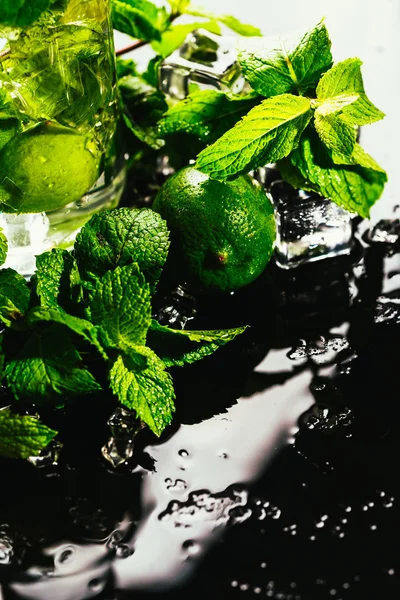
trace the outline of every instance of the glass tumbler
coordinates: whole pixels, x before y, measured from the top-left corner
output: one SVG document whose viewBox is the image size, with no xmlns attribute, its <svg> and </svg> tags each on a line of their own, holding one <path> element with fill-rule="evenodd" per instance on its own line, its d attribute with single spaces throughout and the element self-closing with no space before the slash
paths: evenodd
<svg viewBox="0 0 400 600">
<path fill-rule="evenodd" d="M 53 0 L 48 8 L 31 26 L 24 28 L 0 27 L 0 227 L 8 238 L 9 250 L 5 266 L 13 268 L 28 278 L 35 270 L 35 256 L 54 247 L 70 248 L 78 231 L 94 212 L 117 205 L 123 190 L 125 176 L 123 157 L 118 153 L 117 134 L 118 108 L 113 34 L 110 15 L 112 0 Z"/>
</svg>

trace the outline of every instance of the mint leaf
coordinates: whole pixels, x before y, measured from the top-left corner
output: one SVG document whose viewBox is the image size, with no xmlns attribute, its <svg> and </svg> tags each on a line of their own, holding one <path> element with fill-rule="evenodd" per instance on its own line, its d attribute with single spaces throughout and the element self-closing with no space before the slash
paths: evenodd
<svg viewBox="0 0 400 600">
<path fill-rule="evenodd" d="M 312 114 L 310 100 L 306 98 L 284 94 L 263 101 L 249 112 L 236 126 L 221 137 L 218 141 L 201 152 L 197 159 L 196 167 L 216 179 L 226 179 L 276 161 L 285 157 L 297 146 L 301 135 L 311 118 Z"/>
<path fill-rule="evenodd" d="M 192 134 L 209 143 L 213 142 L 235 125 L 237 121 L 259 102 L 259 98 L 250 95 L 244 96 L 233 96 L 214 90 L 205 90 L 190 94 L 187 98 L 176 104 L 163 116 L 159 123 L 159 131 L 162 136 L 178 132 Z"/>
<path fill-rule="evenodd" d="M 117 78 L 119 80 L 126 76 L 138 76 L 137 66 L 136 62 L 132 59 L 125 59 L 117 56 L 116 60 Z"/>
<path fill-rule="evenodd" d="M 220 22 L 236 33 L 242 36 L 262 36 L 262 33 L 260 29 L 250 24 L 243 23 L 236 18 L 230 15 L 218 15 L 214 18 Z"/>
<path fill-rule="evenodd" d="M 342 111 L 342 109 L 351 104 L 359 99 L 359 94 L 341 94 L 334 97 L 321 100 L 312 100 L 312 104 L 313 108 L 316 108 L 316 113 L 317 113 L 323 116 L 334 114 Z"/>
<path fill-rule="evenodd" d="M 19 323 L 19 329 L 27 328 L 28 329 L 33 327 L 39 323 L 56 323 L 64 326 L 90 344 L 94 346 L 106 361 L 108 358 L 104 350 L 100 340 L 101 337 L 99 329 L 89 321 L 69 314 L 65 312 L 59 307 L 33 307 L 27 314 L 23 323 Z"/>
<path fill-rule="evenodd" d="M 175 330 L 161 325 L 156 321 L 153 320 L 148 333 L 148 344 L 153 351 L 162 359 L 166 367 L 179 366 L 195 362 L 215 352 L 219 348 L 232 340 L 238 335 L 242 334 L 247 327 L 246 326 L 232 329 L 195 331 L 187 330 Z"/>
<path fill-rule="evenodd" d="M 98 391 L 102 388 L 96 381 L 93 376 L 83 365 L 81 356 L 72 343 L 67 332 L 64 327 L 54 324 L 40 332 L 32 334 L 17 355 L 6 363 L 6 381 L 11 391 L 17 399 L 29 399 L 35 402 L 53 400 L 58 407 L 64 405 L 64 396 L 79 395 Z"/>
<path fill-rule="evenodd" d="M 50 0 L 0 0 L 0 24 L 3 25 L 13 27 L 26 27 L 32 24 L 50 5 Z"/>
<path fill-rule="evenodd" d="M 321 76 L 332 64 L 331 45 L 330 39 L 324 23 L 320 22 L 315 28 L 305 34 L 300 41 L 286 43 L 284 40 L 275 40 L 270 46 L 254 51 L 242 51 L 239 56 L 239 60 L 244 76 L 255 91 L 264 96 L 269 97 L 291 92 L 303 94 L 316 86 Z"/>
<path fill-rule="evenodd" d="M 357 94 L 359 98 L 347 106 L 343 107 L 342 113 L 345 118 L 351 125 L 360 126 L 370 124 L 382 119 L 385 115 L 372 104 L 365 93 L 361 69 L 362 61 L 357 58 L 350 58 L 335 65 L 323 75 L 317 87 L 316 93 L 318 100 L 331 100 L 344 95 L 352 95 Z"/>
<path fill-rule="evenodd" d="M 261 30 L 253 25 L 243 23 L 233 16 L 227 15 L 220 15 L 207 10 L 204 10 L 199 7 L 188 6 L 183 12 L 190 15 L 218 21 L 236 33 L 242 36 L 262 36 Z"/>
<path fill-rule="evenodd" d="M 334 152 L 342 154 L 346 156 L 352 154 L 356 141 L 357 134 L 355 128 L 344 119 L 341 115 L 335 114 L 322 114 L 316 110 L 314 117 L 314 122 L 315 128 L 321 140 L 328 148 Z"/>
<path fill-rule="evenodd" d="M 30 294 L 28 286 L 24 278 L 12 269 L 9 268 L 0 270 L 0 322 L 7 326 L 11 326 L 13 322 L 21 318 L 28 308 L 30 300 Z"/>
<path fill-rule="evenodd" d="M 146 71 L 143 72 L 141 76 L 144 81 L 154 88 L 158 88 L 159 83 L 158 74 L 160 65 L 163 59 L 160 55 L 156 55 L 148 63 Z"/>
<path fill-rule="evenodd" d="M 15 414 L 8 410 L 0 410 L 0 455 L 10 458 L 20 458 L 25 459 L 39 454 L 50 442 L 58 433 L 44 425 L 36 418 L 31 416 L 23 416 Z"/>
<path fill-rule="evenodd" d="M 311 128 L 303 137 L 298 148 L 290 156 L 290 160 L 309 184 L 305 184 L 304 189 L 316 190 L 320 195 L 330 199 L 350 212 L 357 213 L 366 219 L 369 215 L 370 208 L 380 196 L 387 178 L 386 173 L 369 168 L 358 166 L 336 165 L 328 152 Z"/>
<path fill-rule="evenodd" d="M 154 282 L 158 280 L 167 257 L 169 246 L 169 234 L 166 223 L 155 211 L 146 208 L 140 209 L 119 208 L 113 211 L 103 211 L 95 215 L 85 225 L 77 237 L 74 248 L 76 257 L 81 273 L 91 273 L 97 276 L 102 276 L 108 270 L 133 263 L 137 263 L 141 272 L 145 275 L 147 281 Z"/>
<path fill-rule="evenodd" d="M 5 263 L 7 255 L 8 249 L 8 244 L 6 236 L 4 234 L 2 229 L 0 227 L 0 266 Z"/>
<path fill-rule="evenodd" d="M 146 0 L 112 0 L 112 17 L 113 25 L 115 29 L 134 38 L 148 42 L 154 40 L 160 40 L 160 31 L 158 26 L 159 14 L 159 9 L 153 3 Z"/>
<path fill-rule="evenodd" d="M 358 143 L 356 143 L 353 150 L 352 154 L 350 156 L 346 155 L 342 155 L 338 153 L 332 153 L 332 158 L 335 164 L 340 165 L 356 165 L 377 171 L 385 174 L 385 170 L 368 154 L 365 151 Z"/>
<path fill-rule="evenodd" d="M 71 253 L 59 248 L 48 251 L 36 257 L 36 272 L 32 279 L 36 294 L 38 297 L 42 306 L 57 307 L 60 305 L 68 304 L 71 294 L 71 286 L 79 284 L 79 275 L 76 262 Z"/>
<path fill-rule="evenodd" d="M 194 22 L 187 24 L 172 25 L 162 33 L 160 41 L 153 41 L 151 44 L 152 48 L 161 56 L 164 58 L 168 56 L 178 48 L 181 46 L 188 34 L 189 34 L 197 29 L 201 28 L 216 34 L 221 34 L 221 29 L 216 21 L 213 20 L 208 22 Z"/>
<path fill-rule="evenodd" d="M 107 345 L 128 353 L 138 345 L 144 345 L 148 328 L 151 322 L 151 314 L 150 289 L 136 263 L 122 267 L 118 267 L 113 271 L 108 271 L 98 282 L 95 293 L 90 305 L 91 319 L 93 323 L 101 328 L 105 335 Z"/>
<path fill-rule="evenodd" d="M 162 360 L 155 355 L 149 348 L 143 348 L 146 352 L 148 359 L 148 367 L 141 370 L 134 356 L 119 356 L 112 366 L 110 372 L 110 383 L 112 391 L 117 395 L 121 404 L 136 411 L 137 415 L 158 437 L 171 421 L 174 410 L 174 402 L 175 396 L 171 377 L 165 370 L 165 366 Z"/>
<path fill-rule="evenodd" d="M 164 145 L 164 141 L 160 139 L 157 127 L 157 123 L 164 113 L 168 110 L 168 106 L 163 95 L 155 88 L 146 83 L 142 78 L 133 76 L 127 76 L 119 79 L 119 89 L 124 107 L 124 119 L 127 126 L 138 139 L 147 144 L 154 149 L 159 149 Z"/>
</svg>

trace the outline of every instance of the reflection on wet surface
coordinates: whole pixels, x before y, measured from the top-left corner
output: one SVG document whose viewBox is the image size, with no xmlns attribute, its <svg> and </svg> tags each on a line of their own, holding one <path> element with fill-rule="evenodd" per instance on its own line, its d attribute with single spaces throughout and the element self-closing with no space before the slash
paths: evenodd
<svg viewBox="0 0 400 600">
<path fill-rule="evenodd" d="M 398 598 L 398 508 L 396 502 L 399 444 L 397 432 L 398 404 L 396 389 L 400 335 L 400 255 L 396 253 L 396 225 L 380 223 L 354 250 L 351 256 L 313 265 L 285 274 L 272 267 L 251 287 L 227 298 L 199 298 L 193 327 L 218 327 L 247 323 L 252 327 L 240 338 L 205 361 L 174 374 L 178 396 L 177 422 L 160 442 L 141 430 L 127 453 L 121 436 L 114 448 L 116 471 L 100 453 L 111 432 L 96 426 L 96 419 L 113 413 L 106 401 L 95 409 L 91 400 L 79 408 L 79 426 L 89 433 L 78 448 L 73 435 L 65 433 L 58 463 L 50 460 L 40 468 L 3 461 L 0 506 L 0 573 L 3 598 L 71 599 L 100 598 L 233 598 L 244 593 L 283 600 Z M 76 422 L 77 407 L 62 416 L 68 426 Z"/>
</svg>

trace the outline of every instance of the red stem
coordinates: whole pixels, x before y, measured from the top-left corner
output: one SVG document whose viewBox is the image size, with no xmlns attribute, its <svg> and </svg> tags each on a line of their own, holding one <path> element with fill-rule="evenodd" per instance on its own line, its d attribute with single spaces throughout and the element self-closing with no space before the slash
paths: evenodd
<svg viewBox="0 0 400 600">
<path fill-rule="evenodd" d="M 121 56 L 129 52 L 137 49 L 146 45 L 148 42 L 141 40 L 142 41 L 137 41 L 133 43 L 128 46 L 117 51 L 116 52 L 116 56 Z"/>
</svg>

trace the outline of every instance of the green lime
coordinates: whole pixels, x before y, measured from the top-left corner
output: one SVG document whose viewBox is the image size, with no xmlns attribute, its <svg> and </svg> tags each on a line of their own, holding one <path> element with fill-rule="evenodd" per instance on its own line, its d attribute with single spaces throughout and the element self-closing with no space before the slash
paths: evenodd
<svg viewBox="0 0 400 600">
<path fill-rule="evenodd" d="M 79 200 L 95 183 L 99 175 L 99 156 L 91 151 L 88 138 L 68 128 L 46 122 L 12 138 L 0 152 L 0 202 L 5 203 L 0 207 L 5 211 L 25 213 L 57 210 L 72 202 Z"/>
<path fill-rule="evenodd" d="M 220 292 L 229 292 L 249 284 L 261 274 L 271 257 L 275 238 L 275 224 L 273 208 L 262 187 L 251 176 L 242 176 L 233 181 L 223 182 L 214 180 L 192 167 L 186 167 L 168 179 L 156 197 L 153 207 L 166 221 L 171 233 L 171 258 L 172 266 L 178 275 L 185 280 L 193 291 Z"/>
</svg>

